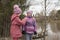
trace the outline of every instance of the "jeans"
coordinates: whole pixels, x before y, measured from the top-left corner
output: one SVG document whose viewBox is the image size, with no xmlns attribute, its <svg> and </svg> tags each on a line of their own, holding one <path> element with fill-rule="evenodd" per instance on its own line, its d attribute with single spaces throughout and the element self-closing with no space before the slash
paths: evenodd
<svg viewBox="0 0 60 40">
<path fill-rule="evenodd" d="M 32 34 L 26 34 L 26 40 L 32 40 Z"/>
</svg>

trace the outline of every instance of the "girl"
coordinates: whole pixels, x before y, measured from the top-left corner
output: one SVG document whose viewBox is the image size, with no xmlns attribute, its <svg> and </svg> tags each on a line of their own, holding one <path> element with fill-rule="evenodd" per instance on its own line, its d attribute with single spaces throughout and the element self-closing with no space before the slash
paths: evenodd
<svg viewBox="0 0 60 40">
<path fill-rule="evenodd" d="M 27 20 L 25 21 L 24 30 L 26 34 L 26 40 L 32 40 L 32 35 L 35 34 L 36 34 L 36 21 L 34 17 L 32 17 L 32 13 L 34 13 L 30 10 L 28 11 L 27 12 L 27 16 L 23 19 Z M 23 33 L 24 33 L 24 32 L 23 31 Z"/>
<path fill-rule="evenodd" d="M 20 28 L 22 24 L 23 24 L 25 23 L 21 21 L 19 17 L 21 15 L 22 11 L 19 7 L 18 5 L 14 5 L 13 10 L 14 8 L 13 12 L 13 15 L 11 17 L 11 24 L 10 33 L 13 40 L 18 40 L 21 36 L 22 38 L 22 34 Z"/>
</svg>

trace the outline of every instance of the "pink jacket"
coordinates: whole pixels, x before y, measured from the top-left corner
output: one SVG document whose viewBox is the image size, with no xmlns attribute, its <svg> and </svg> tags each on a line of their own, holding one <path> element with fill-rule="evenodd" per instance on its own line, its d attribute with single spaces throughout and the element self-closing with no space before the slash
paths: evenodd
<svg viewBox="0 0 60 40">
<path fill-rule="evenodd" d="M 15 14 L 13 14 L 11 18 L 11 24 L 10 31 L 11 37 L 22 37 L 22 34 L 20 28 L 22 24 L 23 24 L 25 23 L 21 21 L 19 17 L 20 16 L 18 16 Z"/>
</svg>

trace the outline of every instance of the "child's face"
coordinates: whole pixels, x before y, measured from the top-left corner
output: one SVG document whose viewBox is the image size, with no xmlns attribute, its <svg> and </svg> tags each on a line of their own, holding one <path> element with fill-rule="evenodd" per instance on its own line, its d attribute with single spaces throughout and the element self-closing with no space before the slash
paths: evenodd
<svg viewBox="0 0 60 40">
<path fill-rule="evenodd" d="M 27 13 L 27 16 L 32 16 L 32 13 Z"/>
</svg>

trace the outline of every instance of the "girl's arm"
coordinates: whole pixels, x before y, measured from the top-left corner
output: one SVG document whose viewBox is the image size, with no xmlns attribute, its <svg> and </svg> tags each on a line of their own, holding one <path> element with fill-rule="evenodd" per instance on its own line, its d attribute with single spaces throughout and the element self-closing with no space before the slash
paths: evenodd
<svg viewBox="0 0 60 40">
<path fill-rule="evenodd" d="M 17 22 L 23 25 L 25 25 L 26 21 L 26 19 L 25 17 L 22 21 L 19 17 L 16 17 Z"/>
<path fill-rule="evenodd" d="M 26 17 L 23 19 L 22 20 L 23 25 L 25 25 L 27 19 Z"/>
</svg>

